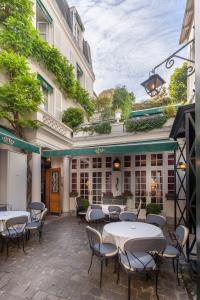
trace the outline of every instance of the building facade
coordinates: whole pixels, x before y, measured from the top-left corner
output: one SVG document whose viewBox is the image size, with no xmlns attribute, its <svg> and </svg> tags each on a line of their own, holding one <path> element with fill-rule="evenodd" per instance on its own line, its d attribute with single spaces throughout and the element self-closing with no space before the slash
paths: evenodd
<svg viewBox="0 0 200 300">
<path fill-rule="evenodd" d="M 81 19 L 75 7 L 69 7 L 67 0 L 57 0 L 53 1 L 47 0 L 33 0 L 33 24 L 38 30 L 41 38 L 48 42 L 52 46 L 58 49 L 63 56 L 73 65 L 75 78 L 79 81 L 80 85 L 93 97 L 93 86 L 95 78 L 92 66 L 92 62 L 89 43 L 84 38 L 84 33 L 85 29 Z M 62 122 L 62 115 L 63 111 L 70 107 L 75 107 L 80 106 L 74 99 L 66 98 L 54 80 L 54 74 L 50 73 L 45 67 L 35 61 L 30 59 L 29 64 L 32 71 L 36 73 L 41 86 L 42 95 L 45 100 L 45 104 L 41 105 L 37 113 L 33 114 L 33 119 L 41 122 L 41 126 L 36 130 L 29 129 L 25 130 L 25 137 L 28 142 L 38 146 L 41 154 L 32 153 L 29 163 L 32 173 L 32 201 L 41 201 L 41 189 L 44 193 L 44 188 L 42 186 L 46 179 L 40 177 L 44 176 L 41 166 L 43 166 L 42 155 L 43 149 L 58 149 L 69 148 L 73 146 L 72 135 L 72 130 Z M 60 183 L 62 190 L 62 197 L 66 197 L 68 186 L 67 180 L 63 178 L 66 176 L 65 171 L 68 165 L 68 159 L 61 158 L 52 162 L 52 167 L 59 169 Z M 20 157 L 22 150 L 1 144 L 1 151 L 15 151 Z M 6 78 L 5 74 L 0 74 L 0 81 L 5 82 Z M 8 124 L 3 122 L 0 124 L 9 128 Z M 59 210 L 67 211 L 67 208 L 60 207 Z M 24 168 L 26 169 L 26 162 Z"/>
</svg>

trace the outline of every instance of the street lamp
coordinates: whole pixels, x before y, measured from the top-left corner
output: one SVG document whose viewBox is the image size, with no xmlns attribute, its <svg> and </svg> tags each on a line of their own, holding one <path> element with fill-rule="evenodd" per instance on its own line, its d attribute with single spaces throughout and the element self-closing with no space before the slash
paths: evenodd
<svg viewBox="0 0 200 300">
<path fill-rule="evenodd" d="M 175 62 L 175 58 L 182 59 L 180 60 L 186 61 L 190 64 L 189 65 L 187 68 L 187 75 L 188 77 L 192 75 L 194 72 L 194 65 L 195 61 L 181 56 L 177 54 L 190 44 L 194 43 L 194 39 L 192 39 L 183 46 L 176 51 L 159 64 L 156 66 L 154 68 L 151 72 L 152 73 L 147 80 L 140 84 L 145 88 L 145 89 L 148 95 L 149 95 L 152 97 L 158 94 L 159 94 L 160 91 L 162 86 L 165 82 L 161 77 L 161 76 L 155 73 L 156 69 L 160 67 L 161 65 L 165 64 L 165 66 L 168 70 L 169 69 L 173 66 Z"/>
<path fill-rule="evenodd" d="M 156 74 L 152 74 L 154 75 L 149 76 L 149 78 L 141 84 L 145 89 L 148 95 L 150 95 L 152 97 L 158 94 L 159 94 L 160 91 L 162 86 L 165 82 L 160 75 Z"/>
</svg>

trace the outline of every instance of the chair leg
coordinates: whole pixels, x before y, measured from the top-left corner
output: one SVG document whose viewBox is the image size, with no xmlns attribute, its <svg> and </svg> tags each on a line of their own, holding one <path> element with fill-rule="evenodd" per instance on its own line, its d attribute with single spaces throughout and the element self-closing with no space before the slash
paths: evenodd
<svg viewBox="0 0 200 300">
<path fill-rule="evenodd" d="M 103 261 L 101 258 L 101 264 L 100 277 L 100 289 L 102 286 L 102 282 L 103 268 Z"/>
<path fill-rule="evenodd" d="M 157 270 L 156 273 L 156 296 L 158 300 L 159 300 L 158 291 L 158 282 L 159 270 Z"/>
<path fill-rule="evenodd" d="M 173 269 L 175 274 L 175 264 L 174 257 L 172 260 L 173 264 Z"/>
<path fill-rule="evenodd" d="M 22 238 L 22 242 L 23 252 L 26 253 L 25 250 L 25 240 L 24 242 L 25 236 L 23 234 Z"/>
<path fill-rule="evenodd" d="M 179 260 L 177 257 L 176 262 L 176 269 L 177 277 L 178 285 L 180 285 L 179 274 Z"/>
<path fill-rule="evenodd" d="M 90 267 L 89 265 L 88 274 L 89 274 L 92 264 L 93 260 L 94 253 L 92 253 L 91 258 Z"/>
<path fill-rule="evenodd" d="M 6 239 L 6 260 L 8 258 L 9 252 L 9 243 Z"/>
<path fill-rule="evenodd" d="M 4 239 L 1 239 L 1 253 L 3 253 L 4 249 Z"/>
<path fill-rule="evenodd" d="M 128 300 L 132 299 L 131 298 L 131 277 L 128 273 Z"/>
<path fill-rule="evenodd" d="M 117 273 L 117 285 L 119 283 L 120 277 L 120 264 L 118 262 Z"/>
<path fill-rule="evenodd" d="M 39 241 L 41 244 L 42 238 L 42 228 L 40 228 L 39 231 Z"/>
</svg>

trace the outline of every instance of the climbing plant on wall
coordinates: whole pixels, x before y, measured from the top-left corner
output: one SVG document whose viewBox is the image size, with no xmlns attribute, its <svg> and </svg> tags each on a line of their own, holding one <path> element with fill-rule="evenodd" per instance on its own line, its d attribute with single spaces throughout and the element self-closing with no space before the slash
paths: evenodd
<svg viewBox="0 0 200 300">
<path fill-rule="evenodd" d="M 36 74 L 32 73 L 28 66 L 28 59 L 35 60 L 53 74 L 55 78 L 55 82 L 59 87 L 65 96 L 69 97 L 80 103 L 87 115 L 90 116 L 94 113 L 94 106 L 87 91 L 82 88 L 75 78 L 73 71 L 73 66 L 60 53 L 56 48 L 52 47 L 40 37 L 38 32 L 34 27 L 32 23 L 33 12 L 31 0 L 1 0 L 0 5 L 0 59 L 0 71 L 5 73 L 7 80 L 0 88 L 0 118 L 6 118 L 19 135 L 22 127 L 35 127 L 38 125 L 27 116 L 32 112 L 37 111 L 39 104 L 43 102 L 39 84 L 36 78 Z"/>
</svg>

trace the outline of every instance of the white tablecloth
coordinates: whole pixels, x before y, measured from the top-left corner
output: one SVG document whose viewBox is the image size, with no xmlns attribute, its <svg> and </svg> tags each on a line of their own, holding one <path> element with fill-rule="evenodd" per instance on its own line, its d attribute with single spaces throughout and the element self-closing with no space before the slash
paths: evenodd
<svg viewBox="0 0 200 300">
<path fill-rule="evenodd" d="M 104 214 L 108 215 L 109 213 L 108 207 L 111 206 L 116 206 L 120 207 L 122 212 L 126 210 L 127 208 L 127 206 L 126 205 L 122 205 L 108 204 L 109 205 L 105 204 L 101 204 L 102 208 L 102 210 L 104 213 Z"/>
<path fill-rule="evenodd" d="M 114 222 L 108 224 L 104 226 L 102 237 L 104 242 L 110 243 L 114 244 L 122 249 L 125 241 L 131 238 L 137 238 L 158 237 L 163 237 L 163 233 L 161 229 L 160 228 L 150 224 L 139 222 Z"/>
<path fill-rule="evenodd" d="M 0 231 L 1 231 L 5 230 L 5 226 L 6 220 L 10 219 L 10 218 L 22 216 L 26 216 L 28 217 L 28 221 L 30 221 L 30 213 L 26 211 L 0 211 Z"/>
</svg>

